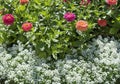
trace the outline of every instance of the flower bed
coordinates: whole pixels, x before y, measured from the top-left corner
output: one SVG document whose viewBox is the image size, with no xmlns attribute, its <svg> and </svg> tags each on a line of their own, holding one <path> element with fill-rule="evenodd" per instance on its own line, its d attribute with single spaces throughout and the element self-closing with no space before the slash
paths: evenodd
<svg viewBox="0 0 120 84">
<path fill-rule="evenodd" d="M 46 59 L 42 59 L 38 58 L 35 54 L 35 52 L 30 45 L 28 45 L 26 50 L 23 43 L 22 45 L 19 41 L 17 45 L 13 45 L 12 47 L 8 48 L 4 45 L 3 44 L 0 48 L 0 64 L 1 62 L 0 69 L 0 76 L 2 81 L 4 79 L 6 84 L 13 84 L 13 80 L 15 84 L 33 84 L 37 83 L 42 84 L 86 84 L 98 84 L 96 83 L 103 84 L 101 83 L 108 84 L 114 84 L 116 81 L 120 76 L 120 42 L 116 40 L 113 38 L 102 38 L 100 35 L 97 39 L 93 39 L 93 41 L 89 43 L 89 44 L 88 48 L 81 52 L 83 55 L 84 56 L 79 56 L 76 51 L 78 51 L 76 49 L 72 49 L 72 54 L 66 54 L 66 58 L 64 59 L 59 60 L 50 62 L 50 58 Z"/>
<path fill-rule="evenodd" d="M 114 84 L 120 77 L 120 41 L 119 43 L 120 36 L 119 31 L 120 33 L 120 8 L 120 4 L 119 0 L 59 0 L 2 0 L 0 3 L 0 63 L 0 83 L 11 84 Z"/>
</svg>

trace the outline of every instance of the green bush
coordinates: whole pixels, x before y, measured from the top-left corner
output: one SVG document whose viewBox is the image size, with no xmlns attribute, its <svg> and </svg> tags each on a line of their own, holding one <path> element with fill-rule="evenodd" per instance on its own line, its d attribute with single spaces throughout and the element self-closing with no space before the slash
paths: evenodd
<svg viewBox="0 0 120 84">
<path fill-rule="evenodd" d="M 1 44 L 6 42 L 10 47 L 13 43 L 16 43 L 18 39 L 19 40 L 25 44 L 29 44 L 33 45 L 33 48 L 35 48 L 36 52 L 40 57 L 44 57 L 51 56 L 55 59 L 59 58 L 63 58 L 65 53 L 70 53 L 72 48 L 77 48 L 78 52 L 82 49 L 83 49 L 86 44 L 86 42 L 90 40 L 92 38 L 99 35 L 114 35 L 118 37 L 119 37 L 120 16 L 119 13 L 120 12 L 119 8 L 119 0 L 117 4 L 118 5 L 113 5 L 111 6 L 106 3 L 105 0 L 95 0 L 97 1 L 92 0 L 88 5 L 83 5 L 85 4 L 80 5 L 81 0 L 68 0 L 68 2 L 64 2 L 63 0 L 29 0 L 28 4 L 21 5 L 19 1 L 20 0 L 3 0 L 1 1 L 0 2 L 0 9 L 3 13 L 2 12 L 0 17 L 1 17 L 6 14 L 10 14 L 14 15 L 15 19 L 14 24 L 10 26 L 6 26 L 4 24 L 3 26 L 2 17 L 0 21 L 2 26 L 0 34 L 0 40 Z M 83 32 L 76 30 L 75 26 L 77 21 L 79 21 L 80 20 L 84 20 L 88 22 L 88 30 Z M 68 12 L 71 12 L 73 13 L 77 16 L 76 17 L 75 21 L 69 22 L 67 22 L 63 17 L 64 13 Z M 34 25 L 33 26 L 32 30 L 28 32 L 24 32 L 22 29 L 22 24 L 25 22 L 30 22 Z M 99 19 L 103 19 L 107 20 L 107 26 L 103 27 L 99 26 L 97 22 L 98 20 Z"/>
</svg>

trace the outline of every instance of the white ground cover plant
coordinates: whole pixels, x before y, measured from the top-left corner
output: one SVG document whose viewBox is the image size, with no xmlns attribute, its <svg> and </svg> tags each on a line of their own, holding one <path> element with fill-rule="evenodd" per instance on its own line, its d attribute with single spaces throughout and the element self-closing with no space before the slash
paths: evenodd
<svg viewBox="0 0 120 84">
<path fill-rule="evenodd" d="M 73 50 L 72 54 L 66 54 L 66 58 L 64 59 L 50 62 L 50 61 L 49 57 L 47 60 L 43 59 L 41 59 L 37 56 L 35 55 L 35 51 L 33 50 L 31 45 L 26 46 L 18 41 L 18 44 L 16 44 L 9 48 L 7 48 L 5 44 L 0 46 L 0 81 L 4 80 L 6 84 L 52 84 L 115 84 L 116 80 L 116 79 L 120 77 L 120 42 L 116 40 L 113 38 L 108 37 L 106 38 L 102 38 L 100 35 L 97 39 L 93 39 L 89 44 L 87 48 L 81 52 L 83 56 L 79 56 L 76 51 L 78 50 L 74 49 Z"/>
</svg>

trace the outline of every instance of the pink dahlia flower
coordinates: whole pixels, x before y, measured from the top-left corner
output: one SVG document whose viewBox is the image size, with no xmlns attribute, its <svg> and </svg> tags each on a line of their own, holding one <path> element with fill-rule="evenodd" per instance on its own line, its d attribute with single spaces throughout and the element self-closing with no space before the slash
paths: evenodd
<svg viewBox="0 0 120 84">
<path fill-rule="evenodd" d="M 106 0 L 106 3 L 110 5 L 116 5 L 117 4 L 117 0 Z"/>
<path fill-rule="evenodd" d="M 87 21 L 81 20 L 79 20 L 76 24 L 76 29 L 80 31 L 86 31 L 88 29 L 88 25 Z"/>
<path fill-rule="evenodd" d="M 64 19 L 65 19 L 69 22 L 74 21 L 76 17 L 77 16 L 73 13 L 68 12 L 64 14 Z"/>
<path fill-rule="evenodd" d="M 32 23 L 26 22 L 22 24 L 22 29 L 27 32 L 27 31 L 31 30 L 33 26 Z"/>
<path fill-rule="evenodd" d="M 14 22 L 14 16 L 11 14 L 5 14 L 2 18 L 4 24 L 7 25 L 12 25 Z"/>
</svg>

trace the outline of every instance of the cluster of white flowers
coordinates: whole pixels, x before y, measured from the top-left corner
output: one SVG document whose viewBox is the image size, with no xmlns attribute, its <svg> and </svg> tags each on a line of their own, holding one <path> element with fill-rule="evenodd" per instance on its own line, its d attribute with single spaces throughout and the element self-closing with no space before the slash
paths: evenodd
<svg viewBox="0 0 120 84">
<path fill-rule="evenodd" d="M 93 41 L 89 43 L 88 48 L 84 50 L 81 52 L 83 56 L 79 56 L 76 51 L 78 50 L 74 49 L 73 50 L 73 55 L 67 54 L 65 59 L 54 61 L 56 62 L 50 62 L 44 59 L 42 59 L 37 56 L 36 56 L 35 52 L 30 45 L 26 46 L 22 44 L 18 41 L 18 44 L 13 46 L 9 48 L 6 47 L 6 45 L 1 45 L 0 48 L 0 84 L 1 84 L 1 81 L 4 80 L 5 84 L 15 84 L 13 83 L 22 84 L 96 84 L 100 83 L 99 84 L 105 83 L 103 84 L 113 84 L 117 81 L 115 80 L 120 77 L 120 42 L 112 38 L 106 37 L 108 38 L 102 38 L 100 35 L 97 39 L 93 39 Z M 72 59 L 69 58 L 73 56 L 77 58 Z"/>
<path fill-rule="evenodd" d="M 6 48 L 6 46 L 4 45 L 0 46 L 0 80 L 6 79 L 4 80 L 6 80 L 5 83 L 8 84 L 13 81 L 18 83 L 18 82 L 22 84 L 24 84 L 24 82 L 28 82 L 29 84 L 29 81 L 33 82 L 33 66 L 35 62 L 34 56 L 35 58 L 35 52 L 31 50 L 31 47 L 28 48 L 30 49 L 24 49 L 24 45 L 23 45 L 19 42 L 18 41 L 18 45 L 12 45 L 14 46 L 10 48 Z"/>
<path fill-rule="evenodd" d="M 93 69 L 92 67 L 92 72 L 97 74 L 93 74 L 97 76 L 94 78 L 97 80 L 96 78 L 99 78 L 100 79 L 102 83 L 106 84 L 110 83 L 108 84 L 114 84 L 115 80 L 115 79 L 120 77 L 120 42 L 114 39 L 114 37 L 110 38 L 111 37 L 103 38 L 101 37 L 103 36 L 99 36 L 97 39 L 93 39 L 88 46 L 88 48 L 86 50 L 82 51 L 83 56 L 87 56 L 84 58 L 86 58 L 94 64 L 96 65 Z M 109 83 L 108 81 L 106 82 L 107 79 L 109 79 Z M 99 71 L 102 74 L 98 74 Z M 95 69 L 99 69 L 100 70 L 95 70 Z M 101 75 L 103 74 L 104 76 Z M 100 68 L 97 68 L 98 67 Z"/>
</svg>

